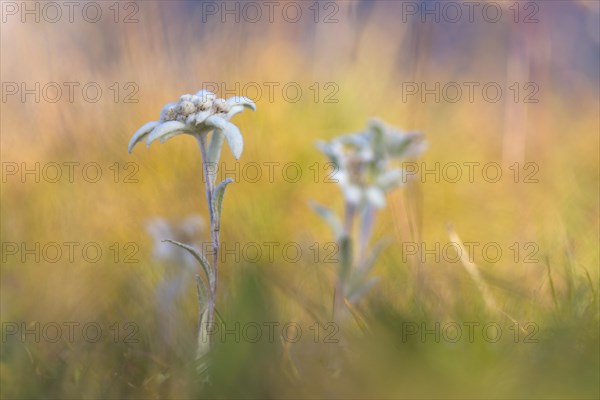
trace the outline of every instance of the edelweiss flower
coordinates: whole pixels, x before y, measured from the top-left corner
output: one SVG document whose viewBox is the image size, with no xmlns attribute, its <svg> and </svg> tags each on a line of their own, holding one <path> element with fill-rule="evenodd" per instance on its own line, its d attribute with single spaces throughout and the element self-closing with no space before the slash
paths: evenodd
<svg viewBox="0 0 600 400">
<path fill-rule="evenodd" d="M 245 97 L 237 96 L 225 100 L 218 98 L 214 94 L 204 89 L 194 95 L 186 94 L 182 96 L 178 102 L 170 103 L 164 106 L 161 112 L 159 121 L 148 122 L 139 129 L 131 138 L 128 148 L 129 154 L 138 142 L 146 138 L 146 142 L 148 146 L 157 139 L 162 143 L 174 136 L 183 133 L 198 136 L 214 130 L 216 135 L 224 135 L 235 158 L 239 159 L 243 149 L 243 138 L 239 130 L 229 119 L 246 108 L 256 110 L 255 102 Z"/>
<path fill-rule="evenodd" d="M 195 259 L 188 252 L 182 252 L 176 247 L 169 243 L 164 242 L 165 237 L 171 239 L 185 243 L 197 243 L 200 238 L 200 234 L 205 228 L 205 223 L 202 217 L 196 214 L 191 214 L 178 221 L 170 221 L 161 217 L 157 217 L 149 219 L 146 224 L 146 229 L 153 240 L 153 255 L 157 260 L 174 265 L 183 264 L 182 266 L 192 271 L 196 265 Z"/>
<path fill-rule="evenodd" d="M 384 207 L 386 203 L 385 194 L 392 189 L 404 183 L 404 171 L 400 168 L 395 168 L 391 165 L 393 161 L 414 157 L 421 153 L 425 148 L 425 144 L 420 133 L 406 133 L 386 125 L 380 121 L 375 119 L 370 121 L 368 129 L 363 132 L 341 136 L 326 143 L 322 142 L 318 143 L 319 148 L 327 155 L 336 168 L 334 175 L 342 189 L 346 201 L 357 206 L 372 205 L 378 208 Z"/>
</svg>

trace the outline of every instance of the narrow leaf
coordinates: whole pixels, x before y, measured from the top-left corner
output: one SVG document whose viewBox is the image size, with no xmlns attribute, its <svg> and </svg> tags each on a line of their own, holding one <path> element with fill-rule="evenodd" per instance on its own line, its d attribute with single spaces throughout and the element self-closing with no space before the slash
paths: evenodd
<svg viewBox="0 0 600 400">
<path fill-rule="evenodd" d="M 311 202 L 310 205 L 317 214 L 323 218 L 333 231 L 334 235 L 337 239 L 343 235 L 343 227 L 341 222 L 337 216 L 330 209 L 315 202 Z"/>
<path fill-rule="evenodd" d="M 182 243 L 174 240 L 166 239 L 161 242 L 166 242 L 171 243 L 188 251 L 200 264 L 206 275 L 206 277 L 210 285 L 213 281 L 213 274 L 210 265 L 208 261 L 202 253 L 191 246 Z"/>
<path fill-rule="evenodd" d="M 197 364 L 196 366 L 197 372 L 201 374 L 206 372 L 208 368 L 208 361 L 206 357 L 210 350 L 210 345 L 209 330 L 213 327 L 209 327 L 208 318 L 208 311 L 204 311 L 200 318 L 199 325 L 198 344 L 197 342 L 196 360 Z"/>
<path fill-rule="evenodd" d="M 197 292 L 199 300 L 199 305 L 201 312 L 205 312 L 208 302 L 208 293 L 209 291 L 204 281 L 200 276 L 201 275 L 196 275 L 197 287 Z"/>
<path fill-rule="evenodd" d="M 222 204 L 226 187 L 229 183 L 233 182 L 233 178 L 228 178 L 223 181 L 214 189 L 212 198 L 213 204 L 212 204 L 216 222 L 217 230 L 220 225 L 221 214 L 222 210 Z"/>
</svg>

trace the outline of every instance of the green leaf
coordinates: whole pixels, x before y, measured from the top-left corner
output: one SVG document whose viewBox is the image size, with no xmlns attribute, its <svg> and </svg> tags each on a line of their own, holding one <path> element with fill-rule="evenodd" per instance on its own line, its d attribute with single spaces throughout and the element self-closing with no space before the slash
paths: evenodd
<svg viewBox="0 0 600 400">
<path fill-rule="evenodd" d="M 206 275 L 209 284 L 212 284 L 214 277 L 210 265 L 208 261 L 202 253 L 191 246 L 182 243 L 174 240 L 166 239 L 161 242 L 166 242 L 171 243 L 186 250 L 199 262 L 203 269 Z"/>
<path fill-rule="evenodd" d="M 212 199 L 213 205 L 212 203 L 216 224 L 217 230 L 220 226 L 220 221 L 222 208 L 222 204 L 226 187 L 229 183 L 233 182 L 233 178 L 228 178 L 223 181 L 214 189 Z"/>
<path fill-rule="evenodd" d="M 343 234 L 343 227 L 341 222 L 337 216 L 330 209 L 315 202 L 311 202 L 310 205 L 313 209 L 319 216 L 323 218 L 333 231 L 334 235 L 336 239 L 340 238 Z"/>
</svg>

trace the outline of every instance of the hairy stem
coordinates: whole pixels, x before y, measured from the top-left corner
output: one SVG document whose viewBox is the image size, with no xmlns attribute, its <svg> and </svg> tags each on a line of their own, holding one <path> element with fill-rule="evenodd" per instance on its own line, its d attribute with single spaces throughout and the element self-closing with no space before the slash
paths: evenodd
<svg viewBox="0 0 600 400">
<path fill-rule="evenodd" d="M 212 263 L 211 267 L 214 278 L 209 282 L 210 290 L 210 294 L 207 306 L 207 327 L 212 327 L 214 323 L 215 304 L 217 283 L 217 271 L 219 243 L 219 232 L 217 226 L 217 222 L 213 205 L 214 180 L 212 175 L 217 171 L 211 171 L 210 167 L 206 142 L 207 137 L 207 133 L 202 133 L 198 136 L 198 140 L 202 156 L 203 170 L 203 174 L 205 183 L 207 202 L 209 210 L 210 222 L 211 227 L 210 234 L 212 246 Z M 212 346 L 211 336 L 209 336 L 209 346 Z"/>
</svg>

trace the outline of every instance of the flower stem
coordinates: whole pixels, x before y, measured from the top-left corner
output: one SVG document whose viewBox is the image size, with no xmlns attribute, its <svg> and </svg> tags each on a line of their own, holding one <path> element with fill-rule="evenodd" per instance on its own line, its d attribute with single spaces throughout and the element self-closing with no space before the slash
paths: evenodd
<svg viewBox="0 0 600 400">
<path fill-rule="evenodd" d="M 209 282 L 210 290 L 210 294 L 207 306 L 207 319 L 206 328 L 212 327 L 214 323 L 215 303 L 216 298 L 217 278 L 218 278 L 217 271 L 219 243 L 219 232 L 215 212 L 213 205 L 214 180 L 212 176 L 217 171 L 211 171 L 209 167 L 209 161 L 207 147 L 206 143 L 207 133 L 202 133 L 198 136 L 198 140 L 202 156 L 203 169 L 203 173 L 205 184 L 207 201 L 209 212 L 211 229 L 210 234 L 212 246 L 212 263 L 211 267 L 214 278 Z M 211 335 L 209 335 L 209 346 L 212 347 Z M 201 338 L 203 326 L 200 327 L 199 337 Z"/>
<path fill-rule="evenodd" d="M 372 232 L 374 222 L 375 218 L 375 208 L 370 205 L 365 207 L 362 213 L 362 217 L 360 229 L 360 234 L 358 242 L 359 249 L 358 258 L 358 265 L 360 266 L 365 260 L 367 253 L 367 249 L 370 239 Z"/>
<path fill-rule="evenodd" d="M 335 288 L 334 301 L 334 318 L 341 318 L 344 309 L 345 289 L 345 284 L 342 275 L 339 271 Z M 356 213 L 356 206 L 349 202 L 345 202 L 345 208 L 344 223 L 343 228 L 345 237 L 350 238 L 352 237 L 353 226 Z M 341 242 L 337 245 L 341 247 Z"/>
</svg>

